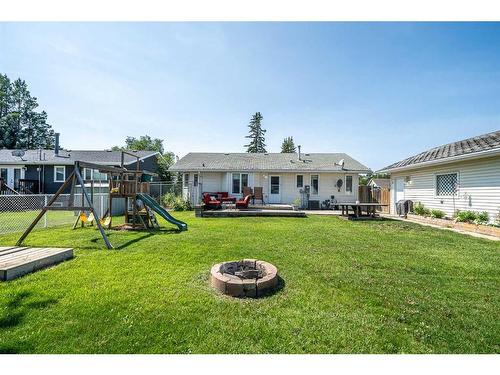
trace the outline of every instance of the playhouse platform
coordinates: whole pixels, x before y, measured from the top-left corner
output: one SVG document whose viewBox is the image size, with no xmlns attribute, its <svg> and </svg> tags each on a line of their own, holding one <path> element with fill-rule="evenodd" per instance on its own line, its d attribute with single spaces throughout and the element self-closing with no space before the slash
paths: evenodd
<svg viewBox="0 0 500 375">
<path fill-rule="evenodd" d="M 23 275 L 61 262 L 65 260 L 73 258 L 73 248 L 45 248 L 19 247 L 13 246 L 11 247 L 0 247 L 0 281 L 5 281 L 14 279 Z"/>
</svg>

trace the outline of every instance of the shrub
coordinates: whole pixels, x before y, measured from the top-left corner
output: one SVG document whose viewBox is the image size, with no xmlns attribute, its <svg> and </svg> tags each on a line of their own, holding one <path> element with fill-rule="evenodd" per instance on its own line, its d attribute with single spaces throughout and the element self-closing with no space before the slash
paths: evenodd
<svg viewBox="0 0 500 375">
<path fill-rule="evenodd" d="M 191 206 L 189 201 L 184 200 L 182 197 L 178 196 L 179 197 L 176 197 L 173 205 L 172 208 L 175 211 L 186 211 L 191 210 Z"/>
<path fill-rule="evenodd" d="M 445 213 L 445 212 L 440 210 L 434 209 L 432 209 L 431 212 L 431 217 L 435 218 L 440 219 L 444 218 L 446 214 Z"/>
<path fill-rule="evenodd" d="M 477 218 L 477 213 L 473 211 L 457 211 L 456 214 L 455 221 L 460 222 L 465 222 L 470 223 L 474 222 Z"/>
<path fill-rule="evenodd" d="M 421 202 L 417 202 L 413 207 L 413 213 L 417 215 L 424 216 L 428 216 L 432 213 L 431 212 L 428 208 L 425 208 L 423 204 Z"/>
<path fill-rule="evenodd" d="M 481 224 L 487 224 L 489 221 L 489 216 L 488 212 L 484 211 L 482 212 L 477 214 L 476 219 L 476 223 Z"/>
<path fill-rule="evenodd" d="M 185 211 L 190 210 L 192 209 L 189 201 L 184 200 L 181 196 L 177 196 L 173 193 L 165 193 L 167 194 L 163 195 L 162 200 L 164 206 L 171 209 L 175 211 Z"/>
<path fill-rule="evenodd" d="M 176 195 L 173 193 L 166 193 L 162 198 L 163 205 L 168 208 L 172 208 L 174 206 L 176 199 Z"/>
</svg>

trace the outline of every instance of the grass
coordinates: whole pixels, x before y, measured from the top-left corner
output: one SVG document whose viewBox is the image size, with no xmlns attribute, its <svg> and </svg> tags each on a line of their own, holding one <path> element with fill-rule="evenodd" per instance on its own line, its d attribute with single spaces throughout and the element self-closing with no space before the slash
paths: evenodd
<svg viewBox="0 0 500 375">
<path fill-rule="evenodd" d="M 32 246 L 70 246 L 75 248 L 76 259 L 0 285 L 0 352 L 55 353 L 494 353 L 500 352 L 500 247 L 498 243 L 410 223 L 393 221 L 349 222 L 334 217 L 198 219 L 190 212 L 174 214 L 189 224 L 188 232 L 177 232 L 164 222 L 165 229 L 156 233 L 110 231 L 110 238 L 117 250 L 106 250 L 98 232 L 91 228 L 72 230 L 68 227 L 35 230 L 25 242 Z M 208 272 L 213 263 L 246 257 L 267 260 L 277 265 L 285 286 L 274 295 L 258 300 L 232 298 L 219 295 L 208 286 Z M 18 234 L 0 235 L 0 246 L 15 244 Z"/>
</svg>

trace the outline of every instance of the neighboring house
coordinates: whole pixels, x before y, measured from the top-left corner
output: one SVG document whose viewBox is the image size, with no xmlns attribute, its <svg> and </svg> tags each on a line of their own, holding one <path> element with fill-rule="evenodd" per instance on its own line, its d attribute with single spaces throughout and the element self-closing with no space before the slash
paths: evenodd
<svg viewBox="0 0 500 375">
<path fill-rule="evenodd" d="M 16 150 L 0 149 L 0 178 L 7 186 L 21 193 L 55 193 L 73 170 L 75 161 L 81 161 L 110 166 L 120 166 L 121 160 L 121 151 L 73 150 L 28 150 L 22 151 Z M 157 171 L 157 157 L 160 153 L 153 151 L 133 151 L 140 159 L 140 168 L 152 172 Z M 96 170 L 83 169 L 83 178 L 87 181 L 104 181 L 99 186 L 102 190 L 107 190 L 106 175 L 100 173 Z M 136 169 L 136 159 L 130 156 L 125 156 L 125 168 L 130 169 Z"/>
<path fill-rule="evenodd" d="M 242 197 L 243 187 L 263 187 L 264 202 L 278 204 L 291 204 L 298 198 L 304 202 L 305 190 L 309 188 L 309 200 L 317 204 L 334 196 L 340 202 L 344 201 L 353 202 L 357 200 L 359 175 L 371 171 L 367 167 L 343 153 L 318 153 L 304 154 L 298 153 L 189 153 L 177 162 L 170 170 L 183 173 L 183 188 L 186 195 L 194 202 L 199 202 L 202 192 L 228 192 L 231 196 Z"/>
<path fill-rule="evenodd" d="M 500 208 L 500 130 L 490 133 L 437 147 L 385 167 L 379 172 L 391 174 L 391 212 L 395 213 L 395 203 L 402 199 L 408 199 L 414 202 L 420 202 L 430 209 L 438 209 L 444 211 L 450 218 L 458 210 L 488 211 L 491 222 L 496 219 Z"/>
<path fill-rule="evenodd" d="M 390 188 L 390 179 L 388 178 L 371 178 L 367 185 L 373 187 L 371 188 L 388 189 Z"/>
</svg>

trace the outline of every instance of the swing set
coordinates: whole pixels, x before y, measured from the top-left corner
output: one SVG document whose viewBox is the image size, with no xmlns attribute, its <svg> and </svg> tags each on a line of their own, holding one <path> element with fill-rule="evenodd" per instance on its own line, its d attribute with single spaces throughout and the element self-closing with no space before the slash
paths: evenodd
<svg viewBox="0 0 500 375">
<path fill-rule="evenodd" d="M 57 191 L 43 208 L 34 220 L 18 240 L 16 245 L 20 246 L 42 217 L 49 211 L 79 211 L 73 229 L 77 228 L 79 222 L 83 228 L 86 224 L 90 226 L 96 225 L 108 249 L 113 248 L 104 230 L 112 228 L 112 206 L 114 198 L 125 198 L 125 223 L 133 229 L 146 229 L 159 227 L 151 208 L 164 217 L 168 221 L 178 226 L 180 230 L 187 230 L 186 224 L 173 218 L 160 207 L 155 205 L 154 199 L 148 195 L 149 191 L 149 182 L 154 173 L 144 171 L 139 168 L 140 158 L 133 154 L 122 150 L 120 167 L 107 166 L 80 161 L 76 161 L 72 172 Z M 109 201 L 108 208 L 101 219 L 94 207 L 94 184 L 92 180 L 89 194 L 82 175 L 82 168 L 92 169 L 107 174 L 109 187 Z M 129 170 L 124 168 L 125 154 L 136 158 L 136 170 Z M 59 196 L 65 192 L 70 187 L 70 195 L 67 206 L 55 204 Z M 75 189 L 78 185 L 81 190 L 81 204 L 75 204 Z M 139 209 L 144 205 L 146 214 Z M 132 211 L 128 210 L 131 202 Z"/>
</svg>

